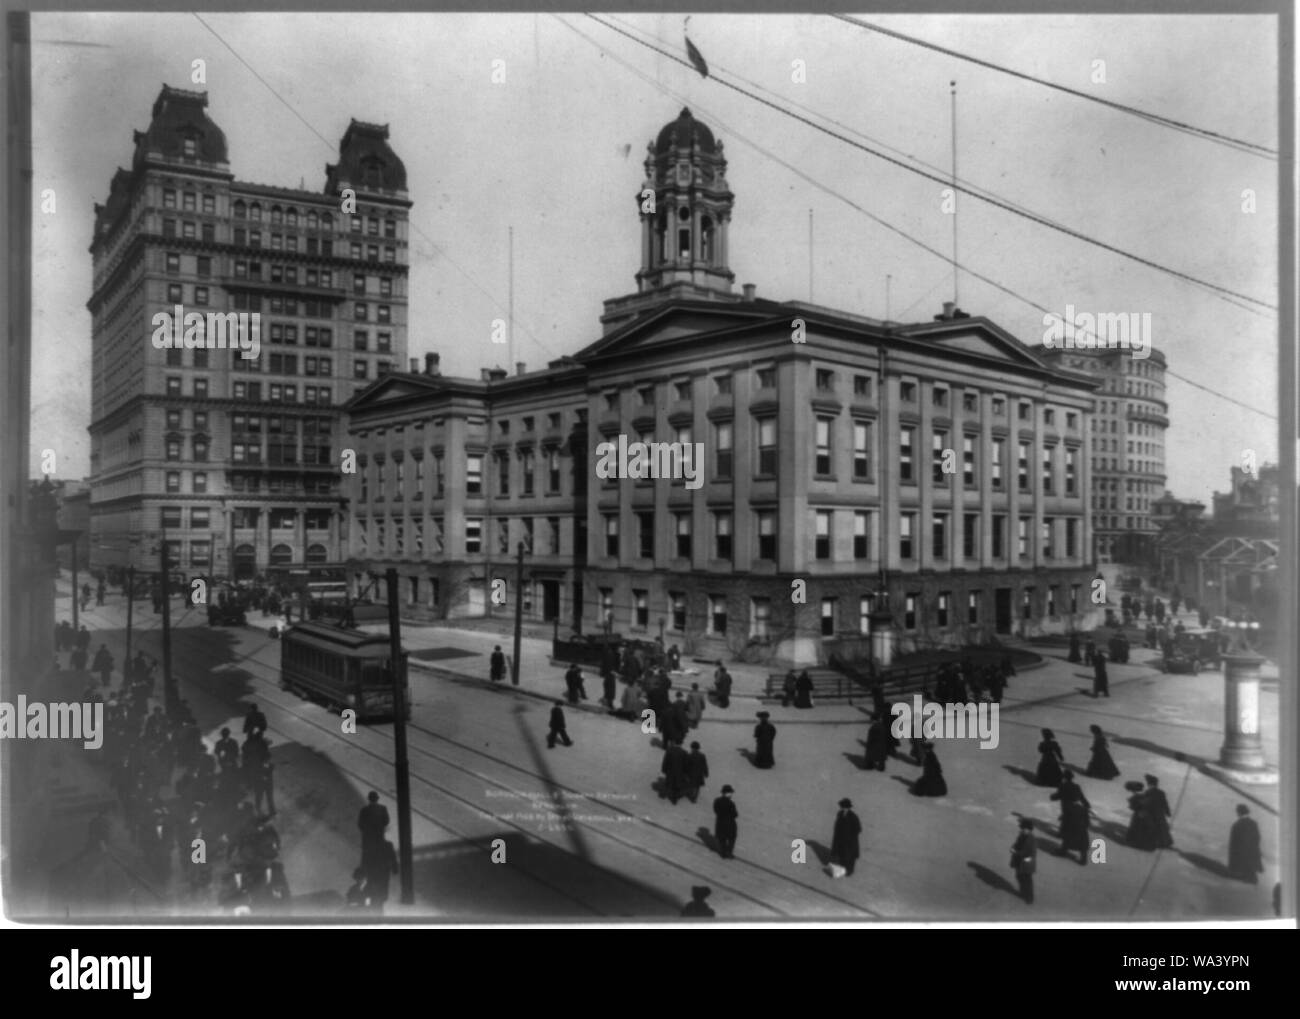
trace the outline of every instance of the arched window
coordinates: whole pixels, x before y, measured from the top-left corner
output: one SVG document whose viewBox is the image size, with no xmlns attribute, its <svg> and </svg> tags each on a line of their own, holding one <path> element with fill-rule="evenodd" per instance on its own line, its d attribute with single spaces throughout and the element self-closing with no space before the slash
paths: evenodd
<svg viewBox="0 0 1300 1019">
<path fill-rule="evenodd" d="M 249 208 L 249 219 L 256 221 L 262 221 L 262 209 L 259 203 L 254 202 Z"/>
<path fill-rule="evenodd" d="M 234 551 L 234 570 L 236 579 L 251 579 L 256 573 L 256 557 L 253 545 L 244 544 L 236 547 Z"/>
<path fill-rule="evenodd" d="M 247 218 L 247 208 L 246 203 L 242 200 L 237 200 L 233 205 L 233 214 L 234 218 L 243 219 Z"/>
<path fill-rule="evenodd" d="M 306 562 L 309 564 L 324 564 L 328 559 L 326 546 L 319 544 L 311 544 L 306 551 Z"/>
<path fill-rule="evenodd" d="M 294 208 L 289 208 L 286 212 L 286 224 L 295 228 L 298 224 L 298 211 Z"/>
<path fill-rule="evenodd" d="M 333 217 L 329 212 L 321 214 L 321 228 L 328 230 L 332 230 L 333 226 Z"/>
<path fill-rule="evenodd" d="M 290 546 L 286 544 L 280 544 L 272 547 L 270 553 L 270 565 L 273 566 L 285 565 L 292 562 L 292 551 Z"/>
<path fill-rule="evenodd" d="M 714 257 L 714 231 L 713 222 L 710 217 L 706 216 L 701 219 L 701 246 L 700 257 L 706 264 L 712 264 Z"/>
<path fill-rule="evenodd" d="M 270 221 L 272 224 L 279 225 L 283 223 L 283 209 L 278 205 L 271 206 Z"/>
<path fill-rule="evenodd" d="M 319 216 L 314 210 L 310 210 L 307 214 L 306 221 L 308 229 L 317 229 L 319 225 Z"/>
</svg>

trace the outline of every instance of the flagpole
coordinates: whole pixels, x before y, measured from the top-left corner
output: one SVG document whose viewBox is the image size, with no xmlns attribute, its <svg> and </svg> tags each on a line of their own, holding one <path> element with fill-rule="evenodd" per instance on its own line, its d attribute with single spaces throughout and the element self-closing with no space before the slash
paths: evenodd
<svg viewBox="0 0 1300 1019">
<path fill-rule="evenodd" d="M 809 242 L 809 303 L 814 303 L 814 214 L 811 207 L 808 212 Z"/>
<path fill-rule="evenodd" d="M 513 312 L 514 302 L 514 276 L 513 253 L 513 225 L 508 227 L 508 357 L 507 364 L 512 371 L 515 360 L 515 345 Z"/>
<path fill-rule="evenodd" d="M 956 83 L 953 79 L 950 83 L 951 91 L 951 185 L 953 193 L 952 241 L 953 295 L 954 309 L 958 304 L 958 236 L 957 213 L 957 125 L 956 102 Z"/>
</svg>

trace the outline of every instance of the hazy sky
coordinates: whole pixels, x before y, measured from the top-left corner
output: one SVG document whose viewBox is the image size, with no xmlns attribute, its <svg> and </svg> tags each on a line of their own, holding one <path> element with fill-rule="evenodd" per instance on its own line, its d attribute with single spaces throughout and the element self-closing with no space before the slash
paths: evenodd
<svg viewBox="0 0 1300 1019">
<path fill-rule="evenodd" d="M 941 211 L 940 186 L 815 131 L 664 58 L 580 15 L 209 14 L 206 22 L 290 105 L 286 106 L 193 15 L 33 14 L 35 192 L 33 450 L 56 449 L 60 477 L 80 477 L 89 467 L 91 241 L 94 202 L 105 201 L 113 171 L 131 163 L 133 129 L 144 129 L 161 84 L 208 90 L 210 115 L 227 135 L 232 172 L 242 180 L 319 190 L 350 117 L 391 125 L 390 143 L 407 167 L 412 219 L 409 354 L 439 351 L 444 371 L 463 375 L 508 359 L 489 331 L 508 305 L 508 228 L 514 227 L 517 358 L 535 367 L 598 339 L 601 300 L 634 291 L 640 239 L 635 203 L 647 142 L 688 103 L 725 143 L 735 204 L 730 236 L 732 270 L 772 300 L 809 299 L 809 209 L 814 211 L 813 298 L 819 304 L 884 318 L 887 274 L 891 279 L 890 318 L 927 321 L 951 295 L 951 267 L 853 209 L 845 199 L 947 254 L 952 220 Z M 950 161 L 949 80 L 959 89 L 958 176 L 1009 201 L 1153 261 L 1277 305 L 1277 164 L 825 17 L 694 15 L 689 34 L 715 71 L 880 148 L 946 169 Z M 876 23 L 1121 103 L 1276 148 L 1276 32 L 1268 17 L 869 16 Z M 1152 313 L 1153 338 L 1175 372 L 1275 416 L 1278 332 L 1273 312 L 1252 313 L 1196 287 L 975 201 L 959 204 L 960 261 L 1049 310 Z M 1263 461 L 1277 458 L 1277 421 L 1170 378 L 1169 486 L 1177 495 L 1207 499 L 1248 447 Z M 963 273 L 959 303 L 1033 344 L 1043 335 L 1042 312 Z M 608 16 L 682 54 L 682 16 Z M 206 60 L 207 85 L 190 84 L 193 59 Z M 38 211 L 43 188 L 57 191 L 56 213 Z M 1255 191 L 1257 212 L 1243 213 L 1242 192 Z M 505 82 L 492 83 L 493 60 L 504 60 Z M 805 61 L 806 82 L 792 81 L 794 60 Z"/>
</svg>

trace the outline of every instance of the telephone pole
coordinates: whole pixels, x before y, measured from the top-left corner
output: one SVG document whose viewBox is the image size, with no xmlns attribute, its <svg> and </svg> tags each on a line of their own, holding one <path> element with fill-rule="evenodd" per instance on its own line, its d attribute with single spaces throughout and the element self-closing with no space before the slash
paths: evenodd
<svg viewBox="0 0 1300 1019">
<path fill-rule="evenodd" d="M 522 605 L 523 573 L 523 565 L 525 546 L 522 541 L 517 544 L 515 603 L 516 602 L 513 640 L 512 679 L 512 685 L 519 686 L 519 661 L 521 650 Z"/>
<path fill-rule="evenodd" d="M 407 700 L 405 662 L 401 646 L 398 573 L 394 567 L 385 571 L 390 632 L 390 671 L 392 682 L 399 845 L 399 862 L 402 904 L 414 904 L 410 787 L 406 732 Z"/>
</svg>

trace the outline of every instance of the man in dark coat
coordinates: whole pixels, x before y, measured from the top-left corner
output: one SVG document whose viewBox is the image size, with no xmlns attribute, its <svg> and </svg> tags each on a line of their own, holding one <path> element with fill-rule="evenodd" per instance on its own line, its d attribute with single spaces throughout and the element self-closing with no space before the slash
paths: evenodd
<svg viewBox="0 0 1300 1019">
<path fill-rule="evenodd" d="M 690 713 L 689 706 L 685 698 L 684 691 L 678 690 L 670 707 L 670 712 L 674 720 L 674 730 L 677 734 L 678 742 L 685 742 L 685 738 L 690 728 Z"/>
<path fill-rule="evenodd" d="M 239 746 L 236 740 L 231 736 L 229 728 L 223 727 L 221 731 L 221 737 L 215 745 L 214 752 L 216 760 L 222 769 L 239 767 Z"/>
<path fill-rule="evenodd" d="M 498 682 L 504 679 L 506 672 L 506 659 L 501 649 L 500 645 L 496 645 L 490 656 L 490 679 L 494 682 Z"/>
<path fill-rule="evenodd" d="M 602 669 L 601 677 L 602 679 L 602 703 L 611 710 L 615 709 L 616 682 L 616 677 L 612 668 L 607 667 Z"/>
<path fill-rule="evenodd" d="M 575 664 L 569 667 L 565 674 L 566 694 L 568 700 L 570 704 L 576 704 L 579 699 L 581 687 L 581 674 L 578 666 Z"/>
<path fill-rule="evenodd" d="M 1094 656 L 1094 681 L 1093 694 L 1094 698 L 1102 696 L 1109 698 L 1108 683 L 1108 675 L 1106 667 L 1106 658 L 1103 652 L 1098 651 Z"/>
<path fill-rule="evenodd" d="M 382 914 L 384 905 L 388 897 L 391 876 L 397 874 L 399 869 L 397 855 L 391 841 L 385 840 L 378 847 L 364 867 L 365 885 L 365 893 L 372 911 Z"/>
<path fill-rule="evenodd" d="M 937 797 L 947 795 L 947 788 L 940 764 L 934 751 L 934 743 L 927 742 L 924 747 L 925 754 L 922 766 L 922 775 L 912 786 L 911 791 L 914 795 L 921 796 Z"/>
<path fill-rule="evenodd" d="M 662 736 L 665 747 L 672 743 L 682 743 L 685 739 L 688 729 L 683 706 L 679 709 L 676 703 L 666 703 L 666 697 L 657 701 L 661 708 L 655 713 L 659 730 Z"/>
<path fill-rule="evenodd" d="M 692 742 L 687 764 L 687 795 L 692 803 L 697 802 L 699 791 L 705 783 L 709 774 L 707 759 L 700 749 L 700 743 Z"/>
<path fill-rule="evenodd" d="M 722 708 L 728 708 L 732 684 L 732 678 L 720 661 L 715 672 L 714 692 L 718 706 Z"/>
<path fill-rule="evenodd" d="M 379 802 L 380 796 L 375 790 L 368 793 L 368 803 L 359 811 L 358 824 L 362 839 L 362 862 L 364 867 L 374 852 L 381 850 L 386 830 L 390 822 L 389 814 L 385 806 Z"/>
<path fill-rule="evenodd" d="M 890 745 L 886 721 L 879 716 L 875 716 L 869 727 L 866 742 L 866 768 L 884 771 L 886 762 L 890 752 Z"/>
<path fill-rule="evenodd" d="M 1238 818 L 1233 824 L 1230 831 L 1228 866 L 1230 874 L 1236 879 L 1253 884 L 1258 883 L 1258 876 L 1263 870 L 1260 833 L 1257 823 L 1249 816 L 1249 809 L 1244 803 L 1236 807 Z"/>
<path fill-rule="evenodd" d="M 789 669 L 784 679 L 782 693 L 782 707 L 788 707 L 794 701 L 796 694 L 798 678 L 794 670 Z"/>
<path fill-rule="evenodd" d="M 860 844 L 859 839 L 862 829 L 860 818 L 853 812 L 851 800 L 844 798 L 839 801 L 840 811 L 835 818 L 831 848 L 832 859 L 844 866 L 848 876 L 853 874 L 857 860 L 860 855 Z"/>
<path fill-rule="evenodd" d="M 1032 904 L 1034 900 L 1033 875 L 1036 869 L 1036 860 L 1037 848 L 1033 833 L 1033 821 L 1028 818 L 1022 818 L 1019 823 L 1020 832 L 1011 850 L 1011 866 L 1016 875 L 1021 896 L 1027 904 Z"/>
<path fill-rule="evenodd" d="M 1171 816 L 1171 810 L 1166 795 L 1159 787 L 1158 778 L 1152 775 L 1146 775 L 1147 788 L 1144 795 L 1148 805 L 1148 810 L 1155 834 L 1156 848 L 1172 848 L 1173 842 L 1169 820 Z"/>
<path fill-rule="evenodd" d="M 242 731 L 247 736 L 264 733 L 269 726 L 266 717 L 255 704 L 249 704 Z"/>
<path fill-rule="evenodd" d="M 737 819 L 738 811 L 731 797 L 734 790 L 731 785 L 723 785 L 720 797 L 715 799 L 713 806 L 715 817 L 715 838 L 718 844 L 720 855 L 725 859 L 732 858 L 738 833 Z"/>
<path fill-rule="evenodd" d="M 669 742 L 662 759 L 661 772 L 664 777 L 664 791 L 674 806 L 680 797 L 687 792 L 689 756 L 680 743 L 673 741 Z"/>
<path fill-rule="evenodd" d="M 566 746 L 571 746 L 572 742 L 567 733 L 566 722 L 562 706 L 562 701 L 556 700 L 550 714 L 550 721 L 547 742 L 548 749 L 553 748 L 558 740 Z"/>
<path fill-rule="evenodd" d="M 1079 663 L 1081 660 L 1080 641 L 1077 633 L 1071 632 L 1069 639 L 1069 651 L 1067 661 L 1071 663 Z"/>
<path fill-rule="evenodd" d="M 756 741 L 756 749 L 753 763 L 760 768 L 770 768 L 774 766 L 774 755 L 773 751 L 776 728 L 769 722 L 770 712 L 763 711 L 756 714 L 760 721 L 754 730 L 754 737 Z"/>
<path fill-rule="evenodd" d="M 106 687 L 110 685 L 112 671 L 114 663 L 113 658 L 105 644 L 102 644 L 96 653 L 92 665 L 92 671 L 100 673 L 102 685 Z"/>
</svg>

